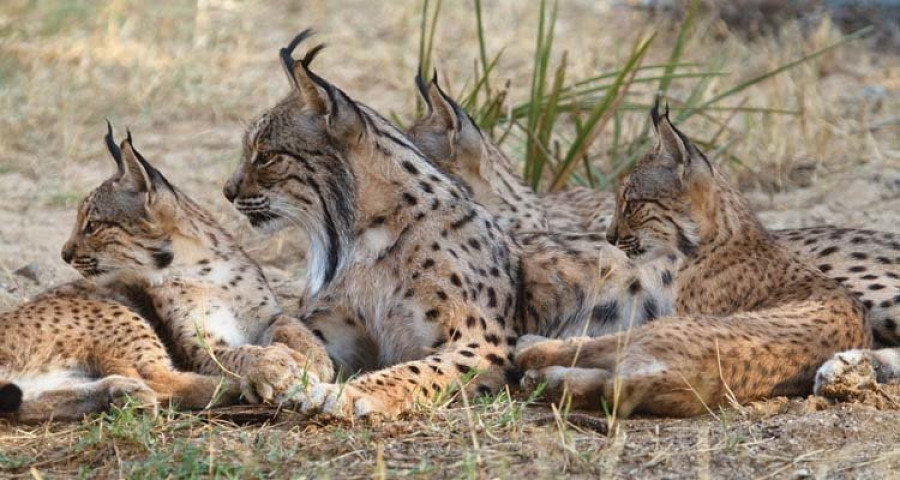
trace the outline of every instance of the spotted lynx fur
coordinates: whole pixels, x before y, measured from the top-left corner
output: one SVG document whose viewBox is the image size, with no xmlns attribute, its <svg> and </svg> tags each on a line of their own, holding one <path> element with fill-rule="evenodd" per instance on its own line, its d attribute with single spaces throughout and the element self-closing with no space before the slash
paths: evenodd
<svg viewBox="0 0 900 480">
<path fill-rule="evenodd" d="M 578 406 L 598 408 L 604 401 L 623 417 L 636 412 L 678 416 L 699 414 L 710 408 L 779 395 L 801 395 L 811 393 L 817 368 L 837 352 L 869 346 L 871 337 L 863 305 L 841 285 L 784 248 L 760 225 L 742 196 L 669 121 L 667 115 L 661 118 L 654 113 L 653 118 L 659 140 L 654 150 L 638 163 L 619 188 L 616 213 L 608 236 L 636 259 L 674 250 L 679 251 L 686 257 L 675 278 L 675 314 L 623 333 L 599 337 L 524 343 L 516 354 L 516 362 L 527 370 L 525 384 L 530 388 L 546 382 L 548 396 L 558 398 L 565 390 Z"/>
<path fill-rule="evenodd" d="M 51 291 L 13 310 L 0 314 L 0 326 L 4 333 L 0 338 L 0 394 L 0 417 L 30 423 L 51 420 L 77 420 L 86 414 L 106 410 L 111 405 L 124 405 L 130 399 L 145 408 L 154 409 L 161 402 L 171 401 L 185 408 L 198 408 L 235 402 L 241 394 L 237 384 L 221 376 L 203 375 L 177 370 L 148 318 L 153 313 L 142 308 L 140 296 L 120 286 L 106 288 L 94 286 L 82 280 Z"/>
<path fill-rule="evenodd" d="M 111 128 L 106 141 L 119 170 L 81 202 L 73 231 L 61 255 L 85 277 L 98 284 L 130 285 L 148 301 L 142 317 L 106 298 L 102 287 L 71 286 L 48 294 L 2 317 L 7 328 L 32 342 L 36 355 L 14 355 L 17 344 L 10 343 L 0 361 L 4 378 L 22 384 L 26 402 L 16 411 L 19 418 L 50 416 L 73 418 L 102 406 L 104 397 L 126 388 L 148 400 L 156 392 L 164 399 L 170 395 L 194 408 L 209 403 L 217 383 L 199 375 L 227 377 L 225 399 L 232 398 L 230 382 L 239 379 L 240 392 L 251 401 L 272 401 L 300 387 L 305 380 L 331 380 L 332 366 L 320 344 L 300 322 L 283 314 L 260 269 L 207 213 L 173 185 L 134 149 L 130 137 L 119 146 L 113 142 Z M 152 318 L 178 364 L 197 374 L 172 372 L 172 362 L 149 322 Z M 36 377 L 47 377 L 66 388 L 29 391 Z M 88 384 L 86 379 L 103 377 Z M 5 335 L 11 341 L 17 336 Z"/>
<path fill-rule="evenodd" d="M 581 188 L 538 196 L 524 182 L 503 152 L 485 136 L 461 107 L 442 91 L 434 80 L 427 85 L 417 76 L 417 84 L 428 108 L 426 114 L 414 124 L 409 133 L 411 140 L 437 164 L 471 187 L 473 197 L 498 218 L 497 222 L 515 232 L 548 230 L 573 233 L 578 232 L 604 231 L 614 213 L 614 198 L 608 193 Z M 900 346 L 900 331 L 897 323 L 900 318 L 900 234 L 836 227 L 809 228 L 776 230 L 771 233 L 792 252 L 801 255 L 827 275 L 839 281 L 863 302 L 867 309 L 876 345 L 883 346 Z"/>
<path fill-rule="evenodd" d="M 561 239 L 543 235 L 515 240 L 455 180 L 436 167 L 393 124 L 311 71 L 309 65 L 320 48 L 314 48 L 301 60 L 294 60 L 290 54 L 309 33 L 305 31 L 280 53 L 293 88 L 289 95 L 254 121 L 245 134 L 243 160 L 224 188 L 226 197 L 260 230 L 273 231 L 290 224 L 299 225 L 310 239 L 307 279 L 311 288 L 305 319 L 345 375 L 362 372 L 343 385 L 320 384 L 298 399 L 306 412 L 320 411 L 341 416 L 393 416 L 434 400 L 465 380 L 471 393 L 490 392 L 516 378 L 511 355 L 519 335 L 527 333 L 568 336 L 618 331 L 626 320 L 639 324 L 671 306 L 661 305 L 676 259 L 663 256 L 655 267 L 636 270 L 623 252 L 607 244 L 602 235 L 587 235 L 564 247 Z M 609 280 L 609 270 L 629 270 Z M 598 249 L 608 254 L 601 260 Z"/>
</svg>

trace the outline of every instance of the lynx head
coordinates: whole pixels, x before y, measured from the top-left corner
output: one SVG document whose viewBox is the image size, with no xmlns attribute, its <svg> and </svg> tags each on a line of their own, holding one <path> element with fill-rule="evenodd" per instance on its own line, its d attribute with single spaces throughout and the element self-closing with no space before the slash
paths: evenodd
<svg viewBox="0 0 900 480">
<path fill-rule="evenodd" d="M 499 163 L 501 167 L 511 170 L 508 159 L 484 135 L 466 111 L 440 88 L 436 72 L 432 80 L 426 84 L 420 73 L 415 80 L 420 94 L 425 102 L 427 110 L 422 118 L 418 119 L 406 134 L 418 148 L 430 159 L 447 172 L 465 182 L 472 188 L 476 199 L 482 201 L 487 196 L 493 194 L 493 189 L 490 185 L 494 175 L 493 163 Z"/>
<path fill-rule="evenodd" d="M 451 176 L 465 183 L 469 188 L 474 199 L 486 207 L 495 216 L 502 227 L 509 230 L 545 230 L 547 226 L 542 215 L 532 217 L 528 212 L 534 211 L 540 203 L 534 191 L 521 180 L 507 156 L 480 129 L 464 109 L 442 90 L 437 81 L 437 74 L 427 85 L 420 73 L 416 78 L 417 87 L 427 107 L 426 113 L 408 130 L 407 135 L 418 148 L 432 161 Z"/>
<path fill-rule="evenodd" d="M 660 254 L 676 252 L 689 256 L 694 252 L 702 238 L 705 228 L 716 217 L 710 210 L 719 187 L 719 179 L 710 162 L 669 120 L 668 109 L 664 115 L 659 116 L 658 99 L 651 112 L 651 117 L 657 137 L 657 144 L 635 166 L 622 182 L 618 191 L 616 213 L 607 233 L 608 241 L 624 250 L 632 257 L 647 253 Z"/>
<path fill-rule="evenodd" d="M 292 53 L 299 43 L 311 35 L 311 30 L 305 30 L 280 52 L 281 63 L 293 88 L 287 97 L 253 121 L 244 136 L 241 163 L 224 187 L 224 195 L 255 227 L 270 233 L 292 224 L 300 224 L 315 231 L 317 225 L 343 223 L 330 226 L 331 232 L 320 232 L 325 236 L 337 233 L 339 229 L 349 227 L 355 190 L 354 178 L 347 158 L 350 150 L 358 147 L 366 126 L 358 107 L 346 94 L 311 71 L 309 65 L 324 45 L 315 46 L 300 60 L 293 60 Z"/>
<path fill-rule="evenodd" d="M 354 101 L 341 90 L 310 70 L 310 64 L 323 46 L 313 47 L 302 59 L 296 60 L 291 56 L 298 44 L 312 34 L 308 29 L 296 37 L 280 53 L 280 59 L 292 87 L 288 96 L 253 121 L 245 133 L 241 163 L 224 187 L 224 195 L 257 229 L 272 232 L 289 225 L 299 225 L 309 237 L 309 274 L 313 291 L 330 281 L 344 262 L 355 234 L 357 222 L 364 222 L 373 211 L 387 208 L 392 196 L 400 195 L 399 189 L 390 185 L 402 175 L 399 158 L 408 158 L 418 163 L 421 155 L 396 128 L 367 107 Z M 357 201 L 364 196 L 367 200 L 363 205 Z"/>
<path fill-rule="evenodd" d="M 98 278 L 105 275 L 132 274 L 140 278 L 144 278 L 169 266 L 173 260 L 171 236 L 175 226 L 179 200 L 177 190 L 133 146 L 131 132 L 119 147 L 113 140 L 112 127 L 108 125 L 108 132 L 105 138 L 107 147 L 115 162 L 117 172 L 94 190 L 80 203 L 74 228 L 62 251 L 62 258 L 86 277 Z"/>
</svg>

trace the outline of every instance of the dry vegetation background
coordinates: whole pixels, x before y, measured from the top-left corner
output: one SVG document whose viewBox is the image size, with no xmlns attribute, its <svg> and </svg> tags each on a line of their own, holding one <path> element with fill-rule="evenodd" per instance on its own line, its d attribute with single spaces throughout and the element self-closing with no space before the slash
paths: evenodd
<svg viewBox="0 0 900 480">
<path fill-rule="evenodd" d="M 407 123 L 414 118 L 416 95 L 412 80 L 417 68 L 421 2 L 200 0 L 187 2 L 5 0 L 0 5 L 0 306 L 7 309 L 42 289 L 75 277 L 58 255 L 72 225 L 76 201 L 113 171 L 101 140 L 105 117 L 134 131 L 136 144 L 166 175 L 236 230 L 286 294 L 297 289 L 290 279 L 302 269 L 302 243 L 292 231 L 270 241 L 255 237 L 222 197 L 221 185 L 237 162 L 242 125 L 288 91 L 275 53 L 295 32 L 312 25 L 329 47 L 316 63 L 316 70 L 358 99 Z M 607 432 L 593 422 L 561 420 L 544 407 L 529 407 L 503 396 L 467 408 L 459 404 L 384 426 L 321 425 L 284 412 L 262 424 L 254 414 L 213 417 L 168 412 L 162 419 L 148 419 L 127 410 L 73 424 L 30 428 L 0 424 L 0 476 L 219 477 L 461 477 L 554 476 L 559 473 L 626 478 L 886 478 L 900 474 L 900 420 L 895 413 L 855 405 L 825 406 L 813 400 L 781 400 L 691 420 L 628 420 Z M 748 89 L 729 103 L 770 112 L 713 112 L 692 118 L 683 128 L 695 138 L 716 139 L 718 155 L 748 192 L 767 224 L 778 228 L 829 223 L 900 232 L 900 58 L 898 50 L 870 39 L 852 43 Z M 566 51 L 572 80 L 620 67 L 638 39 L 655 31 L 658 35 L 645 63 L 665 62 L 678 29 L 672 15 L 631 8 L 633 2 L 560 0 L 554 59 Z M 706 97 L 837 41 L 843 33 L 824 16 L 784 22 L 763 31 L 735 30 L 715 16 L 701 16 L 687 40 L 684 62 L 720 63 L 724 75 L 708 83 Z M 512 104 L 528 96 L 538 8 L 535 2 L 499 0 L 484 3 L 488 47 L 504 53 L 492 76 L 500 87 L 508 79 Z M 445 2 L 434 41 L 434 61 L 451 93 L 464 91 L 477 59 L 476 25 L 470 1 Z M 636 110 L 622 115 L 625 136 L 643 127 L 645 112 Z M 649 83 L 627 100 L 635 107 L 648 104 L 655 90 Z M 522 158 L 522 138 L 513 138 L 503 145 L 514 158 Z M 677 79 L 669 91 L 673 100 L 686 93 L 688 86 Z M 596 158 L 598 170 L 609 171 L 604 158 Z"/>
</svg>

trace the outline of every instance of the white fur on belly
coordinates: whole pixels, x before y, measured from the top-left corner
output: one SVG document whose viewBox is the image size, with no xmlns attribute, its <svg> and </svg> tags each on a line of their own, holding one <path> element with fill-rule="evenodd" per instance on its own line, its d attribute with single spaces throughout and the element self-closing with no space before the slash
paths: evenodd
<svg viewBox="0 0 900 480">
<path fill-rule="evenodd" d="M 72 369 L 62 369 L 39 373 L 14 373 L 5 377 L 11 382 L 18 386 L 23 391 L 23 400 L 28 401 L 36 398 L 46 392 L 66 388 L 74 388 L 95 381 L 95 379 L 85 370 L 74 368 Z"/>
</svg>

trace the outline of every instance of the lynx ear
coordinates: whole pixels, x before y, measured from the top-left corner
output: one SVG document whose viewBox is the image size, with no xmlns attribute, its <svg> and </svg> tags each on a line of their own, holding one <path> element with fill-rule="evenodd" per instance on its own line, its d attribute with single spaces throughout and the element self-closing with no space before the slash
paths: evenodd
<svg viewBox="0 0 900 480">
<path fill-rule="evenodd" d="M 357 106 L 345 93 L 310 70 L 309 65 L 324 48 L 324 44 L 319 44 L 310 49 L 302 59 L 296 60 L 292 57 L 293 52 L 300 43 L 312 35 L 312 29 L 307 29 L 300 33 L 285 47 L 280 50 L 280 57 L 282 65 L 299 97 L 300 104 L 304 110 L 315 115 L 324 117 L 330 133 L 336 136 L 355 135 L 360 136 L 365 130 L 365 123 Z"/>
<path fill-rule="evenodd" d="M 660 117 L 658 108 L 659 104 L 659 98 L 651 111 L 651 116 L 658 135 L 658 142 L 656 147 L 657 161 L 673 169 L 680 169 L 682 173 L 682 179 L 698 175 L 706 175 L 711 174 L 712 168 L 709 162 L 699 149 L 690 142 L 686 135 L 681 132 L 670 120 L 667 106 L 664 114 Z"/>
<path fill-rule="evenodd" d="M 443 92 L 438 83 L 436 71 L 432 80 L 426 85 L 420 74 L 416 76 L 416 83 L 423 98 L 428 108 L 429 109 L 423 121 L 436 130 L 447 132 L 449 136 L 455 138 L 460 126 L 453 101 Z"/>
<path fill-rule="evenodd" d="M 132 192 L 146 194 L 146 203 L 149 208 L 164 215 L 170 215 L 174 211 L 176 196 L 175 190 L 166 178 L 141 155 L 133 146 L 133 138 L 129 130 L 125 141 L 120 146 L 122 154 L 124 169 L 124 174 L 119 183 Z"/>
<path fill-rule="evenodd" d="M 481 132 L 463 108 L 441 89 L 436 75 L 426 88 L 420 77 L 417 77 L 417 84 L 430 110 L 421 123 L 430 130 L 441 136 L 441 140 L 446 143 L 444 158 L 458 157 L 466 161 L 474 161 L 474 163 L 466 166 L 477 171 L 480 167 L 480 162 L 482 143 Z M 465 151 L 468 155 L 458 155 Z"/>
<path fill-rule="evenodd" d="M 687 139 L 680 134 L 671 122 L 669 118 L 668 104 L 664 113 L 660 117 L 659 108 L 659 103 L 660 99 L 658 95 L 655 104 L 651 111 L 651 118 L 656 131 L 658 140 L 656 150 L 658 157 L 658 161 L 662 161 L 672 167 L 679 165 L 684 165 L 688 157 Z"/>
</svg>

